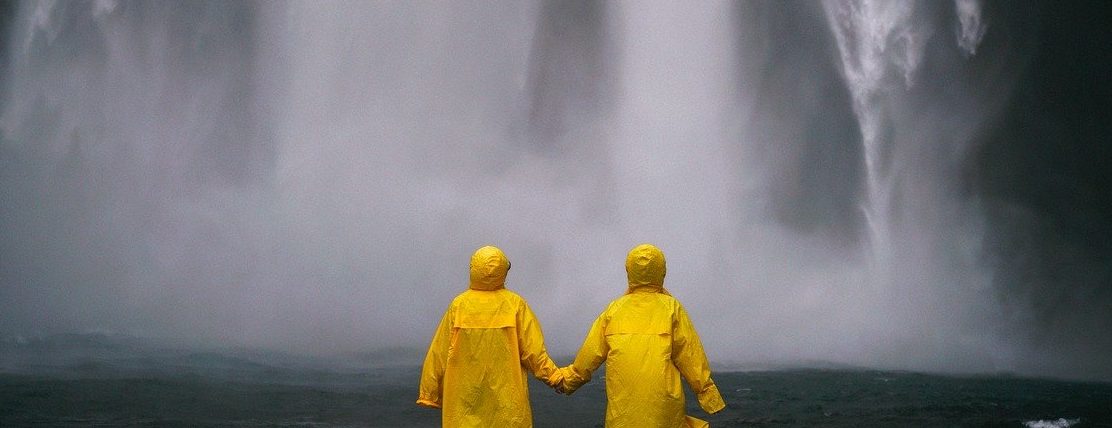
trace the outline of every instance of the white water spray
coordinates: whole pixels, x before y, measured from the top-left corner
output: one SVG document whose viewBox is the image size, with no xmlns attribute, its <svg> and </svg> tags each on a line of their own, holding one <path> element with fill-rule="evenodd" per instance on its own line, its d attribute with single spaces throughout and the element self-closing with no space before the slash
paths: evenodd
<svg viewBox="0 0 1112 428">
<path fill-rule="evenodd" d="M 982 18 L 981 3 L 977 0 L 955 0 L 955 6 L 959 21 L 960 27 L 958 34 L 958 44 L 968 56 L 976 54 L 977 48 L 985 34 L 987 27 Z"/>
<path fill-rule="evenodd" d="M 923 58 L 923 49 L 930 35 L 930 30 L 914 20 L 915 2 L 861 1 L 844 2 L 831 0 L 823 3 L 841 55 L 844 77 L 853 99 L 853 107 L 860 126 L 866 171 L 866 194 L 862 209 L 867 225 L 874 272 L 883 281 L 887 281 L 887 270 L 891 265 L 891 238 L 894 219 L 894 206 L 900 171 L 893 159 L 893 144 L 890 130 L 893 125 L 889 111 L 889 97 L 898 97 L 902 90 L 914 84 L 915 75 Z"/>
<path fill-rule="evenodd" d="M 826 361 L 900 368 L 979 368 L 980 355 L 956 364 L 949 351 L 984 348 L 961 337 L 965 292 L 936 286 L 962 274 L 892 262 L 893 253 L 931 250 L 939 226 L 900 220 L 910 161 L 892 130 L 909 124 L 898 114 L 904 92 L 916 86 L 931 28 L 908 2 L 825 3 L 864 148 L 863 208 L 874 274 L 898 266 L 913 282 L 881 292 L 856 286 L 865 275 L 852 245 L 785 225 L 769 209 L 776 182 L 789 192 L 823 191 L 796 169 L 814 165 L 811 157 L 785 168 L 763 158 L 782 138 L 766 120 L 815 126 L 813 119 L 778 105 L 778 88 L 762 92 L 767 57 L 747 55 L 735 18 L 749 6 L 718 2 L 693 7 L 682 3 L 613 4 L 591 9 L 593 37 L 566 37 L 567 15 L 544 16 L 544 3 L 431 6 L 419 3 L 261 3 L 258 8 L 226 3 L 63 3 L 36 3 L 23 21 L 38 23 L 11 76 L 12 98 L 3 108 L 4 153 L 33 170 L 70 172 L 96 206 L 78 217 L 53 207 L 57 222 L 15 219 L 3 225 L 90 229 L 88 241 L 108 244 L 81 246 L 58 237 L 55 252 L 113 267 L 120 277 L 89 279 L 85 265 L 69 264 L 78 275 L 34 278 L 37 260 L 22 258 L 33 281 L 20 301 L 63 308 L 24 324 L 149 329 L 156 334 L 188 334 L 203 340 L 310 351 L 421 344 L 448 300 L 461 289 L 459 264 L 478 244 L 501 244 L 515 262 L 510 286 L 533 301 L 554 350 L 573 352 L 591 318 L 624 289 L 623 253 L 638 242 L 653 241 L 668 253 L 670 287 L 695 316 L 713 357 L 728 361 Z M 560 96 L 599 96 L 590 114 L 568 114 L 546 141 L 529 134 L 530 88 L 546 88 L 547 108 L 582 105 Z M 617 76 L 604 95 L 575 90 L 574 76 L 592 76 L 597 69 Z M 10 182 L 25 194 L 70 184 L 38 177 Z M 822 68 L 789 85 L 829 85 L 835 75 Z M 64 288 L 77 280 L 91 283 L 86 300 Z M 893 235 L 925 235 L 913 244 L 894 245 Z M 230 10 L 252 25 L 223 20 Z M 828 206 L 814 205 L 808 215 L 823 217 Z M 598 54 L 580 64 L 583 49 Z M 770 55 L 815 54 L 808 52 L 765 52 Z M 826 49 L 825 39 L 805 49 Z M 796 161 L 790 149 L 776 155 Z"/>
</svg>

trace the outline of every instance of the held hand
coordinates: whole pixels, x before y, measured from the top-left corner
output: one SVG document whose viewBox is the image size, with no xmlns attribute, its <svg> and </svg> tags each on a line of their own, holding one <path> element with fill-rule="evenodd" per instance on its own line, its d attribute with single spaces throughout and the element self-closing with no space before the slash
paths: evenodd
<svg viewBox="0 0 1112 428">
<path fill-rule="evenodd" d="M 566 389 L 565 384 L 565 376 L 566 372 L 558 367 L 548 378 L 546 382 L 556 393 L 561 394 L 565 394 Z"/>
<path fill-rule="evenodd" d="M 559 385 L 554 386 L 555 390 L 560 393 L 571 396 L 582 384 L 581 382 L 577 382 L 573 379 L 578 379 L 571 366 L 560 368 L 561 376 L 561 381 Z"/>
<path fill-rule="evenodd" d="M 564 381 L 562 379 L 560 382 L 552 386 L 554 391 L 558 394 L 562 394 L 569 395 L 571 394 L 567 391 L 567 388 Z"/>
</svg>

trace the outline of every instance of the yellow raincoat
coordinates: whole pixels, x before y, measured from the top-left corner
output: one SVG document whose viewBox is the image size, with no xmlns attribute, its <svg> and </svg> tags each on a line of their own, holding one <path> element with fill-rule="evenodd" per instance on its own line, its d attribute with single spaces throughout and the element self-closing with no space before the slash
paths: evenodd
<svg viewBox="0 0 1112 428">
<path fill-rule="evenodd" d="M 562 378 L 561 372 L 547 354 L 540 325 L 524 299 L 503 287 L 510 264 L 503 252 L 495 247 L 487 246 L 477 250 L 471 258 L 469 289 L 456 297 L 446 311 L 433 337 L 422 369 L 417 404 L 441 409 L 443 427 L 532 427 L 526 370 L 550 386 L 560 385 Z"/>
<path fill-rule="evenodd" d="M 593 372 L 605 361 L 607 365 L 605 380 L 607 397 L 606 428 L 696 427 L 709 426 L 705 421 L 685 415 L 685 399 L 680 380 L 681 375 L 694 391 L 702 409 L 709 413 L 716 413 L 726 406 L 711 376 L 709 364 L 696 331 L 682 305 L 662 287 L 666 270 L 663 252 L 651 245 L 643 244 L 632 249 L 626 260 L 628 289 L 625 295 L 613 301 L 594 322 L 573 364 L 563 369 L 565 392 L 570 393 L 589 381 Z"/>
</svg>

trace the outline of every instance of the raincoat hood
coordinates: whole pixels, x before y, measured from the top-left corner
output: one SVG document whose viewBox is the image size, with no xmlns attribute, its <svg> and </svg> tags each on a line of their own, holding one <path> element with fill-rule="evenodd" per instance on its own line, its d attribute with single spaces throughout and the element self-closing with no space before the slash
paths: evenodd
<svg viewBox="0 0 1112 428">
<path fill-rule="evenodd" d="M 469 288 L 474 290 L 489 291 L 503 289 L 510 265 L 509 260 L 499 248 L 492 246 L 485 246 L 475 251 L 470 262 L 470 283 Z"/>
<path fill-rule="evenodd" d="M 632 249 L 628 254 L 625 264 L 628 282 L 627 294 L 640 287 L 646 286 L 657 288 L 661 292 L 667 293 L 663 287 L 666 270 L 665 258 L 661 250 L 650 244 L 641 244 Z"/>
</svg>

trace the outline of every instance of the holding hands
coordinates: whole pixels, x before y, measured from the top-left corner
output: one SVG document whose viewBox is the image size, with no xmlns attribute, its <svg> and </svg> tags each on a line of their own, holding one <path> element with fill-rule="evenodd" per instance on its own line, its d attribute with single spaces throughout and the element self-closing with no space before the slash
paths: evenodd
<svg viewBox="0 0 1112 428">
<path fill-rule="evenodd" d="M 567 395 L 571 395 L 583 385 L 587 383 L 590 379 L 589 378 L 585 379 L 577 374 L 572 366 L 570 365 L 565 367 L 560 368 L 557 376 L 553 376 L 559 378 L 559 382 L 556 382 L 550 385 L 558 393 Z"/>
</svg>

